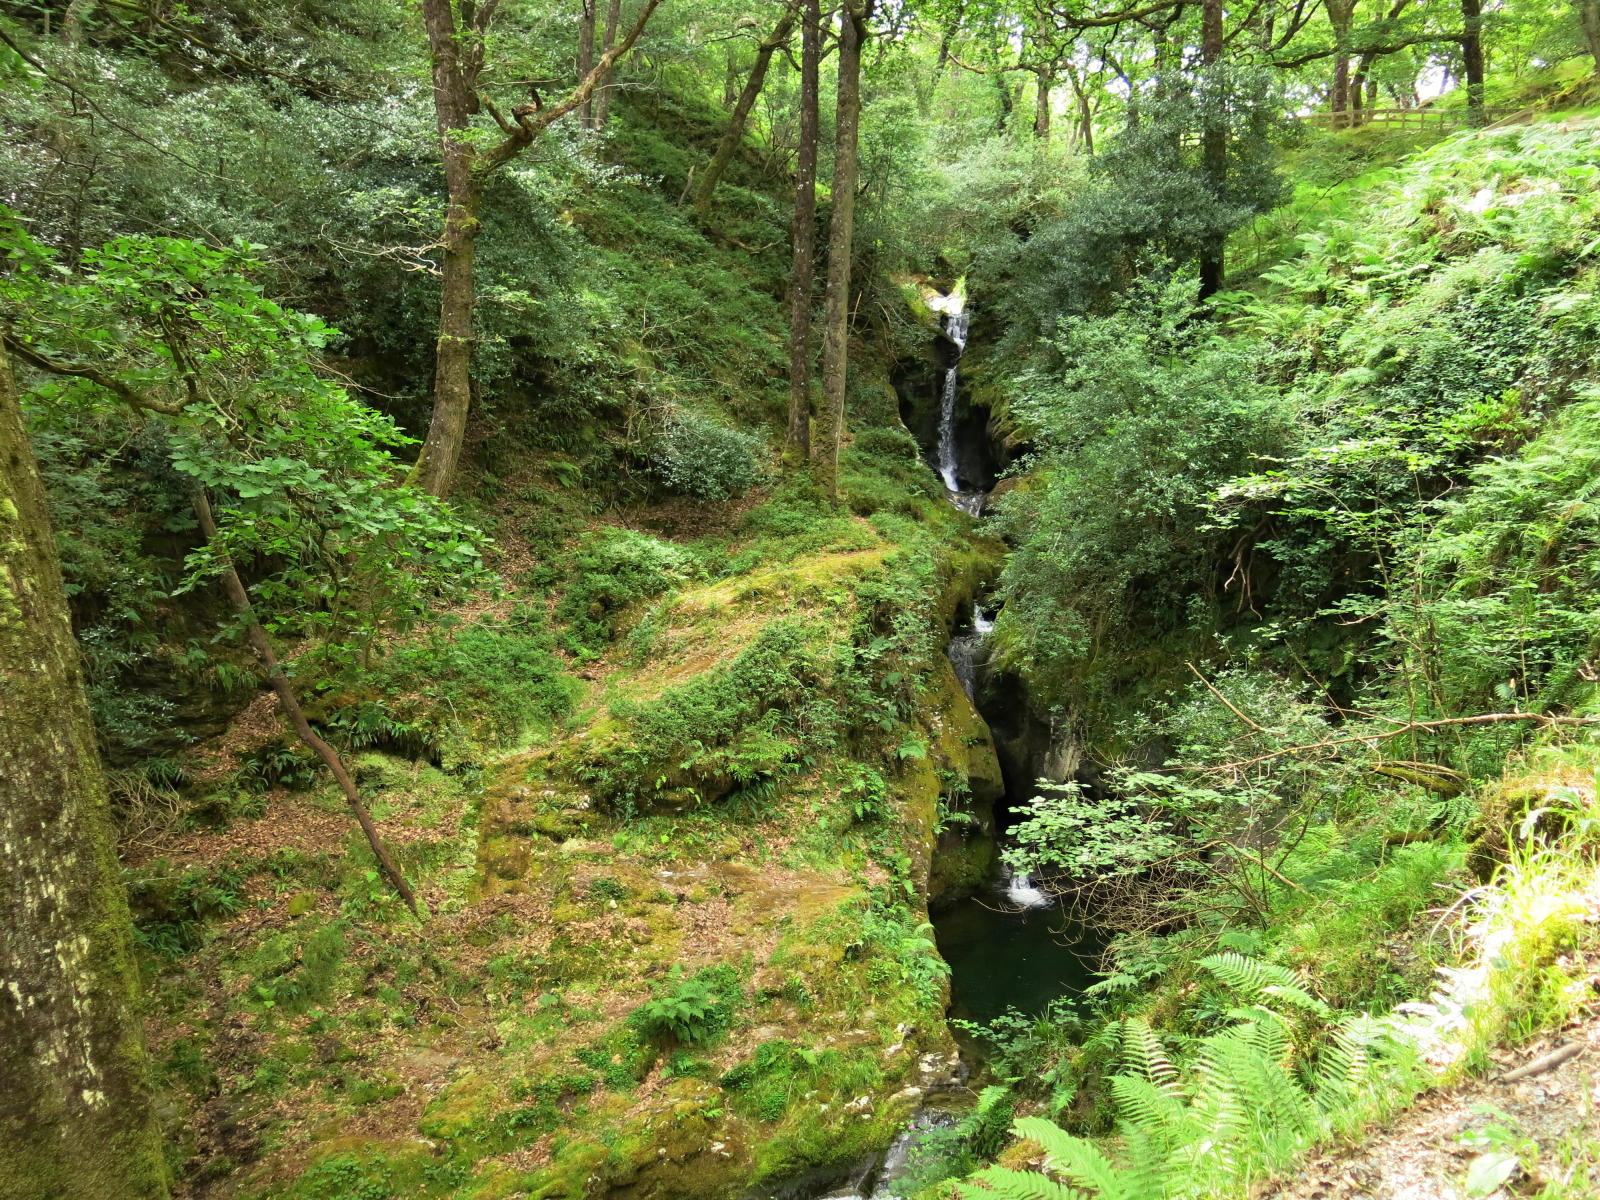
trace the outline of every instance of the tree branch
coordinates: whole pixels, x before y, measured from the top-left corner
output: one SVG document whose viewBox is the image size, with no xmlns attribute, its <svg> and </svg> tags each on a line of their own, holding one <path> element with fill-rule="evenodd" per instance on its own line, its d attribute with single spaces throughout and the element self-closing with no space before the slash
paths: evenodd
<svg viewBox="0 0 1600 1200">
<path fill-rule="evenodd" d="M 12 334 L 5 336 L 6 345 L 17 357 L 38 369 L 57 375 L 84 379 L 105 389 L 132 408 L 151 411 L 167 415 L 180 415 L 187 405 L 174 401 L 162 401 L 130 387 L 114 376 L 87 364 L 67 362 L 48 356 L 33 349 Z"/>
<path fill-rule="evenodd" d="M 1185 767 L 1190 771 L 1200 773 L 1214 773 L 1237 770 L 1287 756 L 1345 745 L 1387 740 L 1420 731 L 1430 731 L 1454 727 L 1514 722 L 1537 724 L 1543 726 L 1600 726 L 1600 718 L 1584 717 L 1561 717 L 1532 713 L 1497 713 L 1426 721 L 1405 722 L 1390 730 L 1325 740 L 1321 742 L 1291 747 L 1247 759 L 1215 765 Z"/>
<path fill-rule="evenodd" d="M 645 0 L 643 8 L 635 22 L 624 38 L 605 52 L 594 67 L 568 96 L 559 103 L 531 113 L 521 109 L 513 111 L 519 128 L 481 157 L 477 165 L 479 173 L 487 174 L 509 163 L 541 133 L 558 119 L 578 109 L 591 97 L 610 72 L 617 60 L 627 54 L 643 31 L 648 21 L 661 0 Z"/>
</svg>

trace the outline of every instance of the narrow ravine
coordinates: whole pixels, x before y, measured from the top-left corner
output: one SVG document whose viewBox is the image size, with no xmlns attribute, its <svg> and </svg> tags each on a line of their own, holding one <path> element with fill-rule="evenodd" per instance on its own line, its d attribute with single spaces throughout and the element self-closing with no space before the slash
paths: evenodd
<svg viewBox="0 0 1600 1200">
<path fill-rule="evenodd" d="M 1028 1015 L 1041 1014 L 1053 1001 L 1080 993 L 1093 978 L 1092 959 L 1098 948 L 1026 874 L 1013 871 L 1001 854 L 992 877 L 974 892 L 942 907 L 933 918 L 938 945 L 952 972 L 949 1017 L 964 1054 L 981 1062 L 990 1049 L 968 1024 L 986 1024 L 1012 1010 Z M 1008 679 L 991 688 L 988 641 L 995 621 L 980 597 L 952 635 L 946 651 L 963 691 L 1000 741 L 1012 743 L 1001 759 L 1007 792 L 995 805 L 994 825 L 1003 853 L 1009 830 L 1034 795 L 1041 764 L 1033 747 L 1039 727 L 1020 681 Z M 929 300 L 929 307 L 940 314 L 942 338 L 954 352 L 948 359 L 939 390 L 937 436 L 931 457 L 953 505 L 977 517 L 983 513 L 995 477 L 971 465 L 997 462 L 1003 456 L 993 443 L 987 413 L 980 421 L 964 400 L 960 370 L 971 328 L 971 306 L 960 286 L 945 295 Z"/>
</svg>

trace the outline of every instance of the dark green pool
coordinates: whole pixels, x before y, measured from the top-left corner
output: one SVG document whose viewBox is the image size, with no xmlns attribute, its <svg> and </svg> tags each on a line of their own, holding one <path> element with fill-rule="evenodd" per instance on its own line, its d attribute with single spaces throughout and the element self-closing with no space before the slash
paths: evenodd
<svg viewBox="0 0 1600 1200">
<path fill-rule="evenodd" d="M 1076 925 L 1067 921 L 1056 904 L 1008 912 L 1004 892 L 986 889 L 936 915 L 933 920 L 939 950 L 951 968 L 952 1001 L 949 1011 L 950 1018 L 978 1022 L 988 1022 L 1011 1008 L 1029 1015 L 1041 1014 L 1054 999 L 1077 995 L 1096 978 L 1093 968 L 1101 946 Z M 962 1045 L 981 1054 L 983 1047 L 961 1034 Z"/>
</svg>

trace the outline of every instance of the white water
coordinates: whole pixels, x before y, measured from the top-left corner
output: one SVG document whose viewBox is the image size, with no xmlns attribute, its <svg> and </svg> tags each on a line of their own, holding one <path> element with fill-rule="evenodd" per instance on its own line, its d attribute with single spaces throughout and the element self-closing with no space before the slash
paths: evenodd
<svg viewBox="0 0 1600 1200">
<path fill-rule="evenodd" d="M 1032 885 L 1030 877 L 1027 873 L 1015 873 L 1008 866 L 1000 885 L 1009 904 L 1025 909 L 1030 909 L 1048 906 L 1051 902 L 1050 898 L 1043 892 Z"/>
<path fill-rule="evenodd" d="M 981 491 L 963 491 L 959 477 L 956 441 L 956 413 L 959 396 L 959 364 L 966 347 L 970 320 L 964 296 L 957 292 L 942 298 L 943 302 L 936 309 L 942 313 L 945 335 L 957 349 L 956 358 L 946 370 L 941 393 L 937 448 L 937 468 L 954 505 L 964 511 L 977 516 L 981 511 L 985 497 Z"/>
<path fill-rule="evenodd" d="M 820 1200 L 886 1200 L 891 1186 L 903 1173 L 912 1150 L 928 1131 L 954 1124 L 953 1118 L 943 1113 L 925 1112 L 919 1114 L 912 1125 L 900 1133 L 880 1157 L 874 1156 L 842 1190 L 831 1192 Z"/>
<path fill-rule="evenodd" d="M 951 638 L 947 650 L 947 655 L 962 687 L 969 700 L 976 702 L 976 693 L 980 672 L 984 662 L 983 642 L 994 627 L 993 621 L 984 616 L 980 606 L 974 603 L 971 616 L 971 631 Z"/>
</svg>

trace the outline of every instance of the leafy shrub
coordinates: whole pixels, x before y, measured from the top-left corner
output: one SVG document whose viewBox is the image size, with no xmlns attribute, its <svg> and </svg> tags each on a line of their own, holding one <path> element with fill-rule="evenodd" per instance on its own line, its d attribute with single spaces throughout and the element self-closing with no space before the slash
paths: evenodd
<svg viewBox="0 0 1600 1200">
<path fill-rule="evenodd" d="M 832 734 L 836 716 L 818 693 L 828 677 L 803 621 L 789 619 L 773 622 L 725 668 L 698 676 L 649 703 L 616 702 L 612 714 L 627 724 L 627 737 L 617 743 L 590 747 L 573 769 L 599 800 L 616 808 L 671 797 L 685 802 L 716 799 L 775 774 L 797 757 L 803 744 L 816 744 Z"/>
<path fill-rule="evenodd" d="M 345 704 L 329 721 L 351 744 L 361 748 L 380 745 L 406 755 L 426 750 L 436 753 L 457 734 L 469 732 L 488 745 L 505 745 L 567 714 L 576 684 L 566 675 L 541 613 L 520 606 L 506 620 L 473 622 L 450 630 L 435 630 L 420 641 L 394 651 L 361 679 L 362 688 L 377 690 L 384 699 Z"/>
<path fill-rule="evenodd" d="M 691 410 L 677 409 L 668 419 L 654 446 L 651 469 L 673 490 L 705 500 L 720 501 L 742 494 L 761 480 L 763 444 L 755 435 L 729 427 Z"/>
<path fill-rule="evenodd" d="M 245 876 L 242 870 L 225 864 L 209 871 L 197 868 L 174 873 L 164 860 L 142 871 L 125 873 L 136 942 L 148 950 L 169 957 L 176 957 L 200 946 L 203 922 L 237 912 L 243 904 L 241 890 Z"/>
<path fill-rule="evenodd" d="M 694 561 L 690 553 L 677 545 L 632 530 L 611 528 L 595 534 L 574 557 L 569 583 L 556 608 L 556 617 L 566 625 L 563 641 L 568 649 L 583 657 L 597 657 L 615 636 L 617 620 L 631 605 L 660 595 L 694 576 Z"/>
</svg>

